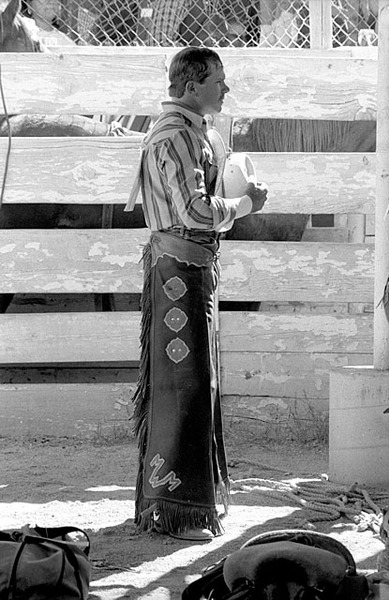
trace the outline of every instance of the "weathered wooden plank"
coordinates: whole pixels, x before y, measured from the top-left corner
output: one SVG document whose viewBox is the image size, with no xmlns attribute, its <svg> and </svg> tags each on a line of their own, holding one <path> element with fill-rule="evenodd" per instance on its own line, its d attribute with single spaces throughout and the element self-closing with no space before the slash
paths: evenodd
<svg viewBox="0 0 389 600">
<path fill-rule="evenodd" d="M 116 436 L 118 440 L 124 435 L 131 436 L 132 423 L 128 420 L 132 414 L 131 398 L 136 385 L 130 383 L 98 384 L 14 384 L 1 386 L 0 405 L 0 435 L 8 437 L 27 437 L 42 436 L 91 438 L 101 442 L 108 434 L 112 442 Z"/>
<path fill-rule="evenodd" d="M 292 353 L 301 353 L 302 349 L 307 353 L 331 353 L 366 354 L 372 352 L 373 346 L 373 320 L 372 315 L 348 314 L 337 315 L 333 314 L 279 314 L 255 312 L 237 312 L 231 313 L 220 313 L 220 347 L 222 353 L 257 352 L 273 352 L 277 354 Z"/>
<path fill-rule="evenodd" d="M 143 279 L 141 259 L 143 246 L 148 238 L 148 230 L 117 229 L 113 230 L 2 230 L 0 240 L 0 293 L 141 293 Z M 250 300 L 260 301 L 345 302 L 373 302 L 373 249 L 370 245 L 358 244 L 336 244 L 297 242 L 246 242 L 222 241 L 221 246 L 222 273 L 220 295 L 221 300 L 245 301 Z"/>
<path fill-rule="evenodd" d="M 104 292 L 111 293 L 132 292 L 137 293 L 141 292 L 143 279 L 141 259 L 143 246 L 146 242 L 149 234 L 147 230 L 71 230 L 59 229 L 57 230 L 2 230 L 0 238 L 0 254 L 2 258 L 0 266 L 0 292 L 31 293 L 87 293 Z"/>
<path fill-rule="evenodd" d="M 269 195 L 263 212 L 322 214 L 357 213 L 375 214 L 375 153 L 369 153 L 248 153 L 255 167 L 258 180 L 267 182 L 269 189 Z"/>
<path fill-rule="evenodd" d="M 127 53 L 77 54 L 4 54 L 2 58 L 3 83 L 9 112 L 88 114 L 92 113 L 123 114 L 157 114 L 167 89 L 165 66 L 169 59 L 161 53 L 140 53 L 129 48 Z M 240 48 L 222 54 L 228 83 L 232 90 L 225 100 L 224 113 L 229 116 L 350 120 L 375 118 L 376 106 L 377 60 L 357 59 L 337 55 L 315 56 L 310 54 L 270 53 L 261 61 L 261 55 Z"/>
<path fill-rule="evenodd" d="M 120 53 L 110 56 L 105 55 L 37 53 L 26 54 L 22 53 L 9 54 L 5 53 L 2 57 L 2 71 L 3 87 L 9 113 L 57 114 L 153 114 L 159 111 L 160 103 L 166 96 L 166 87 L 165 56 L 160 54 Z"/>
<path fill-rule="evenodd" d="M 221 255 L 222 261 L 221 299 L 238 300 L 246 299 L 267 301 L 336 302 L 369 302 L 373 302 L 373 273 L 374 255 L 372 246 L 360 244 L 335 244 L 299 242 L 225 242 L 222 245 Z"/>
<path fill-rule="evenodd" d="M 13 138 L 12 154 L 3 203 L 47 203 L 118 204 L 127 202 L 129 191 L 133 183 L 139 159 L 139 149 L 142 136 L 119 138 Z M 375 209 L 375 153 L 351 153 L 324 154 L 316 153 L 248 153 L 256 169 L 258 179 L 266 182 L 269 187 L 269 196 L 263 212 L 270 213 L 345 213 L 349 212 L 373 214 Z M 7 139 L 0 139 L 0 173 L 4 170 L 7 145 Z"/>
<path fill-rule="evenodd" d="M 64 436 L 73 435 L 85 437 L 98 435 L 115 426 L 129 427 L 128 419 L 132 412 L 131 398 L 135 385 L 130 383 L 110 384 L 90 384 L 14 384 L 1 386 L 0 407 L 0 434 L 9 436 L 48 435 Z M 275 398 L 280 401 L 294 398 L 297 400 L 328 401 L 328 371 L 336 366 L 352 364 L 353 356 L 348 357 L 344 355 L 320 356 L 301 354 L 286 355 L 277 361 L 273 355 L 255 355 L 251 353 L 240 355 L 228 355 L 231 364 L 225 364 L 222 373 L 222 392 L 228 396 L 234 395 L 251 400 L 253 404 L 259 401 L 265 402 Z M 371 364 L 372 355 L 358 355 L 358 365 Z"/>
<path fill-rule="evenodd" d="M 74 313 L 6 314 L 0 316 L 0 364 L 38 365 L 59 364 L 138 362 L 139 358 L 140 314 L 135 312 L 117 312 L 113 313 Z M 287 353 L 301 353 L 302 347 L 306 353 L 332 353 L 365 354 L 373 351 L 373 315 L 304 315 L 260 313 L 222 313 L 220 315 L 220 345 L 223 366 L 225 353 L 255 352 L 274 353 L 278 356 Z"/>
<path fill-rule="evenodd" d="M 223 394 L 262 397 L 269 396 L 283 398 L 329 398 L 329 372 L 334 368 L 359 365 L 371 365 L 373 360 L 373 353 L 365 354 L 339 354 L 303 353 L 281 353 L 229 352 L 224 354 L 224 359 L 221 369 L 221 386 Z"/>
<path fill-rule="evenodd" d="M 245 53 L 241 50 L 229 60 L 225 56 L 225 70 L 228 84 L 232 89 L 225 102 L 224 112 L 234 116 L 281 118 L 300 118 L 346 120 L 375 118 L 376 110 L 376 60 L 357 61 L 353 59 L 333 57 L 325 58 L 307 55 L 294 57 L 277 55 L 274 59 L 262 60 Z"/>
<path fill-rule="evenodd" d="M 377 59 L 377 47 L 364 47 L 341 46 L 334 48 L 311 48 L 307 49 L 301 48 L 261 47 L 248 47 L 244 49 L 245 54 L 254 56 L 264 60 L 276 55 L 295 57 L 299 55 L 306 55 L 324 57 L 330 58 L 334 56 L 353 57 L 356 55 L 360 58 L 372 58 Z M 127 46 L 51 46 L 50 52 L 60 55 L 68 54 L 110 55 L 121 55 L 127 56 L 137 53 L 142 54 L 161 55 L 166 56 L 168 64 L 177 51 L 177 47 L 139 46 L 125 47 Z M 236 55 L 236 47 L 222 47 L 217 49 L 218 53 L 224 62 L 229 54 Z"/>
<path fill-rule="evenodd" d="M 148 237 L 148 230 L 46 230 L 43 235 L 40 230 L 4 230 L 1 234 L 0 292 L 39 293 L 87 293 L 110 292 L 125 293 L 140 292 L 142 285 L 142 268 L 140 263 L 142 248 Z M 325 301 L 350 302 L 358 298 L 360 302 L 370 302 L 372 293 L 373 252 L 371 246 L 335 244 L 271 242 L 230 242 L 222 241 L 222 278 L 220 298 L 234 300 Z"/>
<path fill-rule="evenodd" d="M 4 203 L 44 203 L 115 204 L 126 203 L 133 183 L 139 159 L 140 142 L 143 136 L 135 135 L 131 137 L 115 138 L 110 137 L 54 138 L 13 138 L 11 158 L 4 196 Z M 8 140 L 0 137 L 0 172 L 4 172 Z"/>
<path fill-rule="evenodd" d="M 52 313 L 30 314 L 5 314 L 0 316 L 0 364 L 37 364 L 41 365 L 65 363 L 135 362 L 139 361 L 140 314 L 135 312 L 123 312 L 103 313 Z"/>
</svg>

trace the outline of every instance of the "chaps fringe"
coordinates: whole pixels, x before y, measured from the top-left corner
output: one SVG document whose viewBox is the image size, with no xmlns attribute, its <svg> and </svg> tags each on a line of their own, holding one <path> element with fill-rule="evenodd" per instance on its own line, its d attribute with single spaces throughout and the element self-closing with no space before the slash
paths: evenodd
<svg viewBox="0 0 389 600">
<path fill-rule="evenodd" d="M 144 283 L 141 301 L 141 335 L 140 337 L 141 349 L 139 377 L 136 390 L 133 399 L 134 409 L 133 418 L 134 424 L 133 431 L 138 440 L 139 458 L 138 473 L 136 485 L 135 516 L 135 523 L 139 526 L 141 518 L 140 515 L 143 510 L 143 503 L 142 499 L 143 495 L 143 467 L 147 444 L 147 425 L 150 397 L 149 398 L 150 382 L 150 355 L 149 350 L 150 342 L 151 310 L 151 247 L 148 243 L 143 250 Z"/>
</svg>

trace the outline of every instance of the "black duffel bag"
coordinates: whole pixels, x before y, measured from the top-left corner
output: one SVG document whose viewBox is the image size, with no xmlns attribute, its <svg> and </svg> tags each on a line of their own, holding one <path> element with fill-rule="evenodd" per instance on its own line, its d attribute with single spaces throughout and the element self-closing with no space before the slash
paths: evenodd
<svg viewBox="0 0 389 600">
<path fill-rule="evenodd" d="M 42 528 L 37 526 L 33 528 L 26 526 L 20 530 L 10 531 L 0 531 L 0 600 L 87 600 L 89 590 L 90 572 L 91 568 L 89 558 L 90 542 L 86 532 L 78 528 L 72 527 Z"/>
<path fill-rule="evenodd" d="M 252 600 L 265 599 L 290 600 L 296 598 L 300 600 L 363 600 L 370 594 L 366 577 L 357 573 L 353 557 L 345 546 L 333 538 L 324 534 L 302 530 L 279 530 L 261 534 L 251 539 L 238 550 L 207 569 L 201 578 L 187 586 L 182 595 L 182 600 Z"/>
</svg>

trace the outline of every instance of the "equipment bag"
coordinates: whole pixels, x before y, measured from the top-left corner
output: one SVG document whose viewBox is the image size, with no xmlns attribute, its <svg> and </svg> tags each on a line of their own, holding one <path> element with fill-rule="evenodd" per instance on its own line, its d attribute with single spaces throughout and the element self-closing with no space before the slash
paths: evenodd
<svg viewBox="0 0 389 600">
<path fill-rule="evenodd" d="M 238 550 L 207 569 L 201 578 L 191 583 L 182 593 L 182 600 L 252 600 L 256 599 L 279 600 L 291 600 L 297 598 L 301 600 L 364 600 L 369 594 L 368 582 L 365 576 L 357 574 L 355 563 L 351 554 L 343 544 L 327 535 L 303 530 L 282 530 L 268 532 L 251 539 Z"/>
<path fill-rule="evenodd" d="M 90 568 L 89 558 L 90 542 L 88 536 L 83 530 L 73 527 L 43 528 L 39 527 L 31 528 L 27 526 L 20 530 L 14 531 L 0 531 L 0 600 L 86 600 L 89 592 Z"/>
</svg>

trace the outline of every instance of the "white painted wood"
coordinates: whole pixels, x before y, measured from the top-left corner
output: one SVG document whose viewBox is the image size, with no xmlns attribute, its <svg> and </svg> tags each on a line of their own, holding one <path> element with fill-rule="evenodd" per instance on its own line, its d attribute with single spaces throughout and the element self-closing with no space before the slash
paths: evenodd
<svg viewBox="0 0 389 600">
<path fill-rule="evenodd" d="M 168 63 L 177 51 L 177 47 L 137 46 L 73 46 L 52 46 L 49 51 L 57 55 L 68 55 L 66 54 L 107 56 L 121 54 L 125 56 L 136 54 L 165 56 Z M 334 56 L 353 57 L 355 48 L 351 46 L 343 46 L 334 48 L 310 48 L 307 53 L 307 48 L 257 47 L 250 47 L 244 48 L 244 53 L 250 55 L 257 56 L 263 59 L 276 55 L 287 56 L 309 55 L 313 56 L 328 57 Z M 237 52 L 236 47 L 221 47 L 216 49 L 217 53 L 222 57 L 223 63 L 230 55 L 235 56 Z M 363 47 L 358 47 L 358 56 L 364 56 L 363 52 L 365 52 L 365 57 L 371 57 L 371 48 Z"/>
<path fill-rule="evenodd" d="M 139 53 L 130 48 L 128 52 L 68 54 L 2 54 L 3 83 L 9 113 L 116 114 L 157 114 L 160 110 L 160 102 L 166 97 L 167 75 L 165 68 L 169 58 L 161 53 Z M 262 54 L 239 48 L 221 54 L 231 92 L 226 96 L 223 112 L 228 116 L 265 117 L 324 119 L 374 119 L 376 112 L 376 95 L 377 73 L 375 59 L 348 58 L 336 53 L 319 56 L 312 55 L 308 49 L 305 54 L 288 51 Z"/>
<path fill-rule="evenodd" d="M 364 214 L 374 212 L 375 198 L 375 158 L 374 153 L 335 153 L 331 154 L 319 153 L 251 153 L 251 157 L 255 166 L 258 180 L 263 180 L 269 184 L 269 199 L 265 206 L 264 212 L 283 212 L 282 206 L 285 212 L 317 213 L 347 213 L 351 212 Z M 293 199 L 290 204 L 287 198 L 288 194 Z"/>
<path fill-rule="evenodd" d="M 221 247 L 222 273 L 220 298 L 239 301 L 243 299 L 269 301 L 334 302 L 353 302 L 356 298 L 360 302 L 371 302 L 373 295 L 373 247 L 364 245 L 288 242 L 223 242 Z"/>
<path fill-rule="evenodd" d="M 2 71 L 3 87 L 9 113 L 57 114 L 153 114 L 160 111 L 160 103 L 166 96 L 165 54 L 142 54 L 134 52 L 130 54 L 117 53 L 113 55 L 70 54 L 38 53 L 2 53 Z"/>
<path fill-rule="evenodd" d="M 124 138 L 14 138 L 12 144 L 12 154 L 3 203 L 47 203 L 118 204 L 127 202 L 139 160 L 139 151 L 142 135 Z M 373 214 L 375 210 L 375 168 L 376 162 L 374 153 L 248 153 L 254 164 L 258 180 L 267 182 L 270 195 L 263 211 L 269 213 L 348 213 Z M 7 139 L 0 139 L 0 173 L 4 170 L 7 144 Z"/>
<path fill-rule="evenodd" d="M 43 235 L 41 230 L 5 230 L 1 231 L 0 256 L 0 293 L 128 293 L 141 292 L 143 280 L 141 259 L 143 247 L 148 238 L 148 230 L 46 230 Z M 357 298 L 359 302 L 371 302 L 373 293 L 373 247 L 364 245 L 288 242 L 259 242 L 221 241 L 221 263 L 222 269 L 220 300 L 253 301 L 352 302 Z"/>
<path fill-rule="evenodd" d="M 136 135 L 132 137 L 115 138 L 106 137 L 12 138 L 12 160 L 10 161 L 3 203 L 47 203 L 118 204 L 127 202 L 136 172 L 140 154 L 140 143 L 143 136 Z M 0 172 L 4 172 L 8 140 L 0 137 Z"/>
<path fill-rule="evenodd" d="M 143 247 L 149 236 L 148 230 L 98 230 L 57 229 L 59 230 L 2 230 L 0 240 L 0 292 L 31 293 L 111 293 L 140 292 L 142 288 L 143 276 L 141 260 Z"/>
<path fill-rule="evenodd" d="M 322 38 L 322 0 L 309 0 L 309 21 L 310 43 L 310 47 L 315 49 L 323 47 Z"/>
<path fill-rule="evenodd" d="M 321 12 L 322 10 L 321 19 L 321 30 L 322 28 L 321 36 L 321 40 L 322 48 L 327 50 L 332 48 L 333 41 L 332 28 L 333 30 L 332 7 L 332 3 L 327 0 L 321 0 Z"/>
<path fill-rule="evenodd" d="M 377 92 L 378 96 L 377 135 L 377 161 L 375 235 L 376 256 L 375 269 L 375 310 L 374 367 L 378 370 L 389 370 L 389 323 L 383 300 L 385 296 L 385 289 L 389 281 L 389 243 L 388 236 L 389 214 L 389 179 L 388 175 L 389 159 L 389 0 L 380 0 L 378 25 L 379 35 L 379 48 L 378 61 L 379 75 Z"/>
<path fill-rule="evenodd" d="M 372 315 L 324 314 L 285 314 L 253 312 L 243 312 L 225 313 L 221 312 L 221 353 L 259 352 L 290 353 L 333 353 L 364 354 L 372 352 L 373 332 Z"/>
<path fill-rule="evenodd" d="M 301 399 L 307 398 L 311 399 L 318 398 L 324 399 L 329 397 L 329 372 L 334 369 L 340 367 L 360 365 L 370 365 L 372 360 L 372 353 L 366 354 L 304 353 L 280 353 L 252 352 L 228 353 L 224 355 L 221 367 L 222 392 L 228 394 L 258 397 L 274 396 Z"/>
<path fill-rule="evenodd" d="M 349 243 L 364 243 L 365 239 L 365 216 L 362 214 L 350 214 L 348 217 Z"/>
<path fill-rule="evenodd" d="M 30 314 L 6 314 L 0 316 L 0 365 L 32 365 L 91 363 L 122 363 L 139 361 L 140 345 L 140 314 L 136 312 L 100 313 L 52 313 Z M 242 352 L 288 354 L 301 352 L 327 354 L 365 354 L 373 351 L 372 315 L 340 315 L 278 314 L 254 312 L 220 312 L 220 344 L 222 356 L 226 353 L 238 354 Z"/>
<path fill-rule="evenodd" d="M 75 363 L 134 362 L 139 361 L 140 314 L 136 312 L 97 312 L 93 313 L 52 313 L 30 314 L 5 314 L 0 316 L 0 364 L 38 365 Z"/>
</svg>

